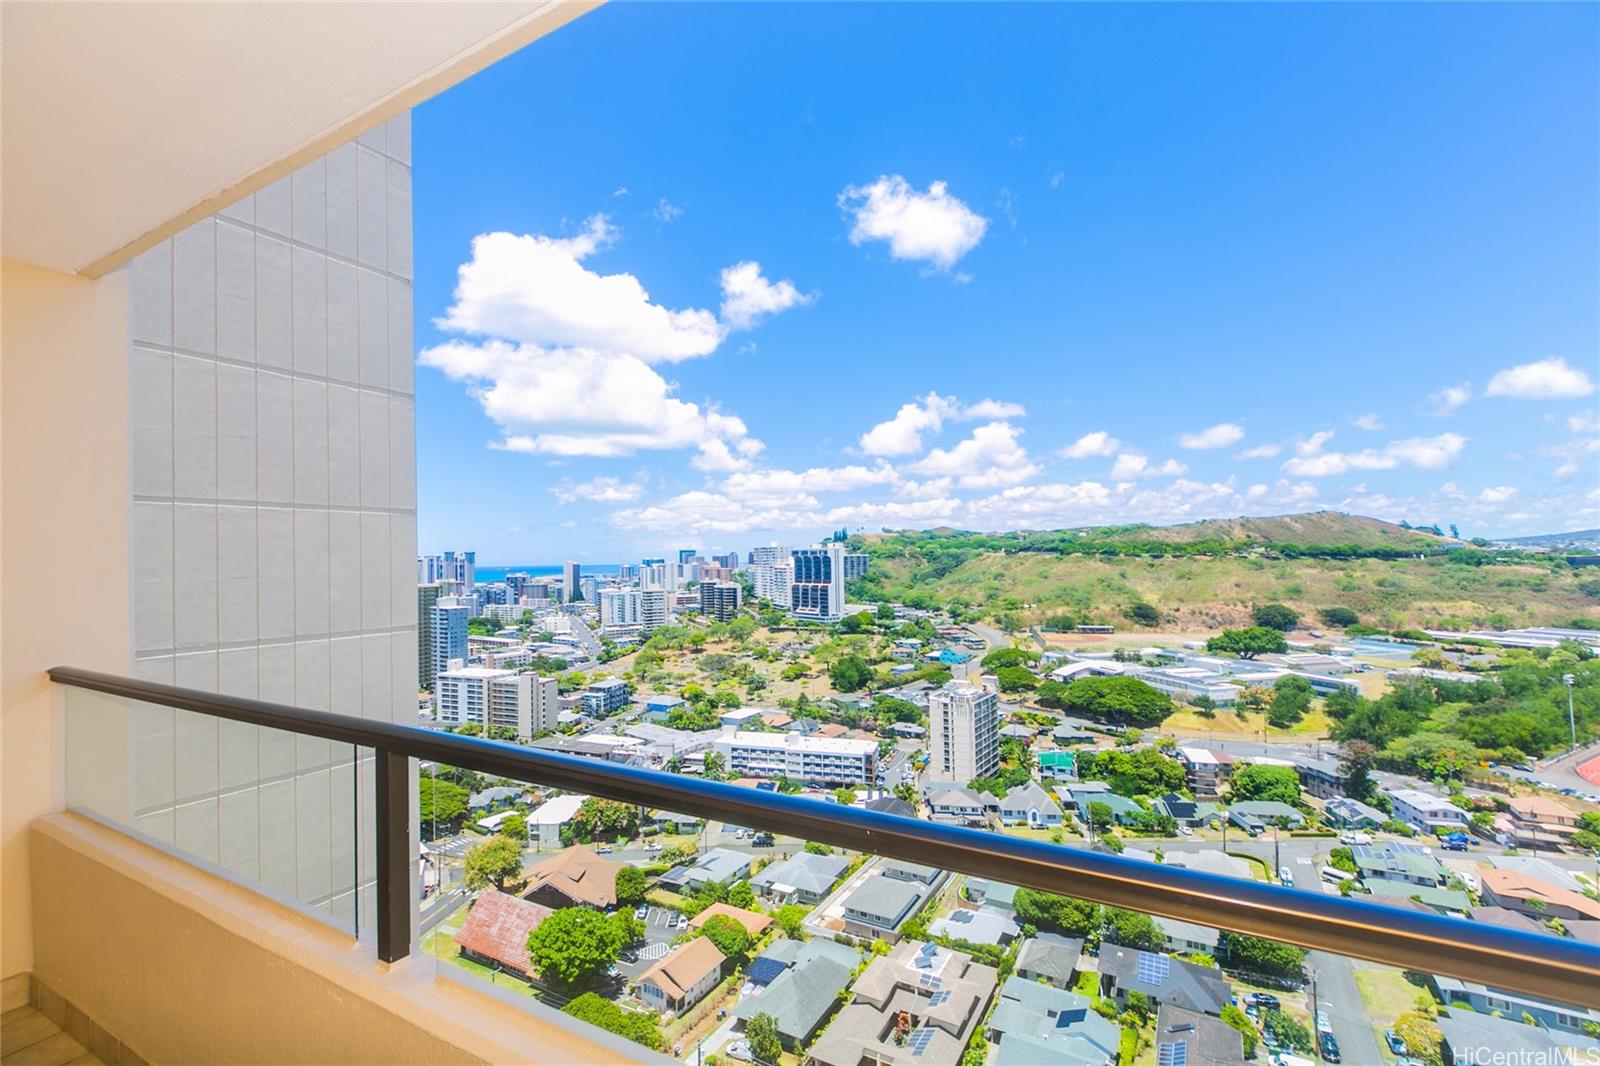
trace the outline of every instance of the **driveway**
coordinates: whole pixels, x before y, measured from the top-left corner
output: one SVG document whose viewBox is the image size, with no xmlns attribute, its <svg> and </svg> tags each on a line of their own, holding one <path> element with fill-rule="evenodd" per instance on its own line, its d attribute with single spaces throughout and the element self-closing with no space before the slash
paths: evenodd
<svg viewBox="0 0 1600 1066">
<path fill-rule="evenodd" d="M 1339 1043 L 1342 1061 L 1357 1066 L 1377 1065 L 1386 1061 L 1380 1046 L 1377 1030 L 1367 1014 L 1356 983 L 1354 966 L 1348 957 L 1328 952 L 1311 951 L 1306 964 L 1313 977 L 1316 1008 L 1326 1012 L 1335 1037 Z M 1299 854 L 1284 860 L 1293 873 L 1295 887 L 1308 891 L 1321 892 L 1325 890 L 1315 855 Z"/>
</svg>

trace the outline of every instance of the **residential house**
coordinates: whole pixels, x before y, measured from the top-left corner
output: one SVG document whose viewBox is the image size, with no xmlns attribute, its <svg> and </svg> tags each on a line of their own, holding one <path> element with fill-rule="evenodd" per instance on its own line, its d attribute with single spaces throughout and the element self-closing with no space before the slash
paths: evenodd
<svg viewBox="0 0 1600 1066">
<path fill-rule="evenodd" d="M 528 937 L 554 911 L 550 908 L 489 888 L 478 895 L 455 938 L 462 957 L 527 981 L 530 977 Z"/>
<path fill-rule="evenodd" d="M 1364 882 L 1384 881 L 1429 887 L 1436 886 L 1444 880 L 1445 872 L 1435 857 L 1420 846 L 1394 842 L 1386 842 L 1381 844 L 1357 845 L 1351 848 L 1358 874 Z"/>
<path fill-rule="evenodd" d="M 1038 753 L 1037 758 L 1040 778 L 1045 781 L 1060 782 L 1068 782 L 1076 780 L 1076 753 L 1071 751 L 1047 750 Z"/>
<path fill-rule="evenodd" d="M 1014 899 L 1017 889 L 1014 885 L 968 876 L 963 885 L 963 890 L 967 901 L 979 906 L 988 906 L 1010 911 L 1014 911 Z"/>
<path fill-rule="evenodd" d="M 1388 794 L 1392 802 L 1394 818 L 1423 833 L 1433 835 L 1437 830 L 1464 831 L 1469 827 L 1469 814 L 1441 797 L 1415 789 L 1399 788 L 1389 790 Z"/>
<path fill-rule="evenodd" d="M 1097 735 L 1089 723 L 1076 719 L 1063 719 L 1051 732 L 1052 741 L 1059 746 L 1066 746 L 1082 744 L 1094 744 Z"/>
<path fill-rule="evenodd" d="M 1240 1031 L 1210 1015 L 1186 1009 L 1170 1003 L 1164 1003 L 1158 1013 L 1155 1030 L 1156 1063 L 1172 1066 L 1246 1066 L 1242 1035 Z"/>
<path fill-rule="evenodd" d="M 528 827 L 530 846 L 536 850 L 559 848 L 561 844 L 561 831 L 577 814 L 587 796 L 568 794 L 548 800 L 528 814 L 525 820 Z M 422 816 L 425 821 L 427 813 L 424 809 Z"/>
<path fill-rule="evenodd" d="M 1185 921 L 1158 916 L 1151 917 L 1166 937 L 1166 951 L 1176 954 L 1203 954 L 1216 957 L 1220 934 L 1215 928 Z"/>
<path fill-rule="evenodd" d="M 908 818 L 916 818 L 918 813 L 916 807 L 909 803 L 890 795 L 882 795 L 868 800 L 865 804 L 865 809 L 872 811 Z"/>
<path fill-rule="evenodd" d="M 1132 799 L 1109 792 L 1093 792 L 1085 793 L 1075 785 L 1069 792 L 1074 798 L 1079 820 L 1087 824 L 1090 804 L 1104 804 L 1111 809 L 1113 821 L 1120 826 L 1134 824 L 1145 810 Z"/>
<path fill-rule="evenodd" d="M 1473 1011 L 1451 1010 L 1450 1018 L 1483 1018 L 1498 1014 L 1512 1024 L 1537 1031 L 1536 1026 L 1523 1026 L 1520 1020 L 1524 1014 L 1534 1017 L 1539 1026 L 1573 1036 L 1586 1037 L 1585 1025 L 1600 1025 L 1600 1010 L 1563 1004 L 1490 987 L 1478 982 L 1471 982 L 1435 975 L 1433 981 L 1439 997 L 1446 1004 L 1467 1003 Z M 1506 1059 L 1505 1061 L 1559 1061 L 1554 1059 L 1536 1059 L 1520 1060 Z M 1505 1044 L 1493 1043 L 1486 1046 L 1499 1050 Z M 1572 1043 L 1571 1039 L 1561 1039 L 1562 1044 Z M 1504 1037 L 1514 1032 L 1506 1029 Z M 1445 1019 L 1440 1017 L 1441 1030 Z"/>
<path fill-rule="evenodd" d="M 823 938 L 806 941 L 779 939 L 749 966 L 746 976 L 752 990 L 742 995 L 732 1014 L 739 1029 L 757 1012 L 774 1016 L 782 1045 L 795 1052 L 810 1043 L 839 1002 L 839 995 L 850 983 L 861 953 L 852 948 Z"/>
<path fill-rule="evenodd" d="M 1180 746 L 1176 755 L 1183 768 L 1189 790 L 1197 799 L 1218 799 L 1230 776 L 1235 761 L 1231 755 L 1205 748 L 1189 746 Z"/>
<path fill-rule="evenodd" d="M 927 791 L 927 799 L 933 819 L 937 821 L 983 825 L 986 820 L 986 815 L 993 798 L 964 787 L 948 786 L 935 786 Z"/>
<path fill-rule="evenodd" d="M 748 935 L 753 939 L 758 937 L 772 926 L 773 919 L 768 915 L 718 902 L 707 907 L 691 918 L 689 924 L 691 929 L 698 930 L 710 919 L 721 916 L 730 918 L 743 927 Z"/>
<path fill-rule="evenodd" d="M 1033 982 L 1019 973 L 1008 978 L 999 991 L 999 997 L 985 1027 L 987 1039 L 996 1048 L 990 1066 L 1037 1066 L 1043 1062 L 1058 1066 L 1107 1066 L 1117 1061 L 1122 1028 L 1093 1011 L 1090 998 L 1067 991 L 1061 987 Z"/>
<path fill-rule="evenodd" d="M 1489 861 L 1495 868 L 1516 870 L 1568 890 L 1581 893 L 1588 887 L 1587 882 L 1576 877 L 1573 872 L 1546 859 L 1533 855 L 1501 855 L 1489 857 Z"/>
<path fill-rule="evenodd" d="M 1472 900 L 1466 892 L 1434 886 L 1410 884 L 1397 881 L 1376 879 L 1364 882 L 1364 886 L 1378 903 L 1396 899 L 1413 900 L 1441 914 L 1464 915 L 1472 909 Z"/>
<path fill-rule="evenodd" d="M 1009 724 L 998 729 L 999 736 L 1003 739 L 1014 739 L 1029 744 L 1038 732 L 1034 727 L 1018 724 Z"/>
<path fill-rule="evenodd" d="M 635 984 L 635 993 L 645 1005 L 658 1011 L 679 1013 L 698 1002 L 718 984 L 726 957 L 708 937 L 695 937 L 673 949 L 639 976 Z"/>
<path fill-rule="evenodd" d="M 1331 799 L 1324 808 L 1324 821 L 1336 828 L 1359 829 L 1376 829 L 1384 824 L 1388 819 L 1384 813 L 1360 801 L 1346 797 Z"/>
<path fill-rule="evenodd" d="M 1549 930 L 1544 925 L 1522 913 L 1495 906 L 1479 906 L 1471 909 L 1468 915 L 1473 922 L 1495 925 L 1522 932 L 1549 935 Z"/>
<path fill-rule="evenodd" d="M 659 883 L 674 891 L 691 893 L 707 883 L 726 883 L 748 876 L 751 864 L 751 857 L 745 853 L 721 847 L 711 849 L 701 854 L 691 863 L 674 868 L 661 876 Z"/>
<path fill-rule="evenodd" d="M 1250 865 L 1246 860 L 1212 849 L 1196 851 L 1175 851 L 1164 856 L 1165 864 L 1236 879 L 1251 880 L 1253 875 Z"/>
<path fill-rule="evenodd" d="M 939 868 L 895 859 L 881 861 L 878 868 L 881 875 L 892 879 L 914 883 L 931 891 L 941 885 L 948 876 L 948 872 Z"/>
<path fill-rule="evenodd" d="M 1059 826 L 1062 822 L 1062 810 L 1052 797 L 1037 783 L 1030 781 L 1010 789 L 1000 801 L 1000 817 L 1002 822 L 1009 825 L 1024 824 L 1034 828 L 1045 828 Z"/>
<path fill-rule="evenodd" d="M 965 953 L 917 941 L 903 941 L 887 955 L 874 958 L 852 987 L 852 998 L 825 1033 L 810 1049 L 810 1061 L 817 1066 L 858 1066 L 862 1062 L 898 1062 L 904 1056 L 922 1066 L 958 1066 L 964 1050 L 985 1015 L 998 983 L 995 968 L 976 962 Z"/>
<path fill-rule="evenodd" d="M 1509 810 L 1508 814 L 1497 820 L 1497 828 L 1508 834 L 1513 844 L 1519 847 L 1552 849 L 1569 845 L 1572 837 L 1581 829 L 1578 813 L 1553 799 L 1537 795 L 1510 798 L 1507 802 Z"/>
<path fill-rule="evenodd" d="M 1253 835 L 1274 824 L 1284 828 L 1297 829 L 1305 824 L 1305 816 L 1293 806 L 1275 801 L 1243 801 L 1229 805 L 1228 816 L 1230 821 Z"/>
<path fill-rule="evenodd" d="M 1315 798 L 1326 801 L 1344 796 L 1348 777 L 1343 771 L 1338 759 L 1301 759 L 1294 761 L 1293 765 L 1303 791 Z"/>
<path fill-rule="evenodd" d="M 917 882 L 896 879 L 878 873 L 865 876 L 843 900 L 844 921 L 843 932 L 867 939 L 884 939 L 892 944 L 899 939 L 899 928 L 922 904 L 930 893 Z"/>
<path fill-rule="evenodd" d="M 1188 799 L 1176 793 L 1170 793 L 1151 802 L 1153 809 L 1170 817 L 1181 826 L 1193 827 L 1220 822 L 1222 818 L 1221 808 L 1215 803 Z"/>
<path fill-rule="evenodd" d="M 1028 982 L 1043 982 L 1061 989 L 1070 988 L 1081 957 L 1083 943 L 1081 939 L 1050 933 L 1040 933 L 1024 942 L 1019 952 L 1015 969 L 1016 975 Z"/>
<path fill-rule="evenodd" d="M 1541 920 L 1552 918 L 1566 919 L 1600 920 L 1600 902 L 1516 869 L 1488 868 L 1480 874 L 1483 899 L 1485 903 L 1532 916 Z"/>
<path fill-rule="evenodd" d="M 770 864 L 749 881 L 758 894 L 777 903 L 817 904 L 825 897 L 849 865 L 850 860 L 840 855 L 818 855 L 802 852 L 789 858 Z"/>
<path fill-rule="evenodd" d="M 993 907 L 957 908 L 951 914 L 930 923 L 929 931 L 932 935 L 979 944 L 1006 945 L 1021 934 L 1021 929 L 1015 917 L 1009 910 Z"/>
<path fill-rule="evenodd" d="M 1211 1015 L 1220 1015 L 1221 1008 L 1230 1002 L 1231 989 L 1219 970 L 1173 958 L 1166 955 L 1115 945 L 1105 945 L 1099 955 L 1100 993 L 1115 999 L 1119 1007 L 1127 1005 L 1127 992 L 1138 991 L 1159 1004 L 1170 1004 Z"/>
<path fill-rule="evenodd" d="M 625 865 L 602 858 L 584 846 L 573 846 L 544 860 L 530 869 L 525 876 L 525 899 L 556 909 L 569 906 L 583 906 L 604 910 L 614 907 L 617 902 L 615 882 L 617 873 Z"/>
</svg>

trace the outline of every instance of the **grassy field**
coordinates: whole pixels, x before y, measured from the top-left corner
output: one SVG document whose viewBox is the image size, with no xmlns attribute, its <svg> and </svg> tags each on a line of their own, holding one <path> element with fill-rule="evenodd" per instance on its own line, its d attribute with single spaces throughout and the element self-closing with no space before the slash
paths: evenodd
<svg viewBox="0 0 1600 1066">
<path fill-rule="evenodd" d="M 1267 738 L 1284 737 L 1311 739 L 1326 737 L 1330 726 L 1330 721 L 1324 711 L 1318 707 L 1308 712 L 1300 722 L 1285 730 L 1268 727 L 1265 723 L 1265 715 L 1219 708 L 1211 719 L 1202 718 L 1195 710 L 1180 705 L 1179 709 L 1162 723 L 1160 731 L 1176 734 L 1241 739 L 1261 736 L 1264 730 Z"/>
<path fill-rule="evenodd" d="M 1399 1015 L 1413 1009 L 1419 995 L 1423 990 L 1407 981 L 1399 970 L 1354 961 L 1356 980 L 1367 1016 L 1379 1034 L 1386 1028 L 1390 1027 Z"/>
<path fill-rule="evenodd" d="M 929 589 L 942 599 L 961 598 L 975 604 L 992 604 L 1006 598 L 1022 603 L 1024 615 L 1035 622 L 1058 610 L 1098 615 L 1122 628 L 1130 625 L 1120 612 L 1135 602 L 1148 602 L 1164 612 L 1163 629 L 1194 635 L 1247 623 L 1254 604 L 1284 602 L 1314 625 L 1317 608 L 1343 605 L 1357 612 L 1366 623 L 1388 628 L 1433 627 L 1453 618 L 1474 625 L 1559 625 L 1579 616 L 1600 619 L 1600 603 L 1578 589 L 1579 572 L 1552 572 L 1543 567 L 1515 565 L 1467 566 L 1440 557 L 1393 560 L 1327 560 L 1236 557 L 1109 559 L 1091 556 L 987 553 L 970 559 L 939 578 L 914 572 L 906 559 L 873 560 L 883 570 L 890 593 Z"/>
</svg>

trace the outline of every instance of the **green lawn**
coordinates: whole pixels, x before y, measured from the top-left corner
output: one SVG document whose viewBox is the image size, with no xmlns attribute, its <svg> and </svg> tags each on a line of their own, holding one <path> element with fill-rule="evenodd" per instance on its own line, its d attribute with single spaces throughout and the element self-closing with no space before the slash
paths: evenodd
<svg viewBox="0 0 1600 1066">
<path fill-rule="evenodd" d="M 1080 975 L 1073 990 L 1078 994 L 1093 998 L 1099 995 L 1098 973 L 1094 971 L 1083 971 Z"/>
<path fill-rule="evenodd" d="M 1263 860 L 1250 854 L 1237 852 L 1226 852 L 1231 856 L 1248 862 L 1251 866 L 1255 879 L 1269 882 L 1273 880 L 1268 864 Z"/>
<path fill-rule="evenodd" d="M 1355 977 L 1367 1016 L 1378 1032 L 1391 1026 L 1399 1015 L 1413 1009 L 1421 989 L 1407 981 L 1401 972 L 1387 967 L 1381 967 L 1355 962 Z"/>
</svg>

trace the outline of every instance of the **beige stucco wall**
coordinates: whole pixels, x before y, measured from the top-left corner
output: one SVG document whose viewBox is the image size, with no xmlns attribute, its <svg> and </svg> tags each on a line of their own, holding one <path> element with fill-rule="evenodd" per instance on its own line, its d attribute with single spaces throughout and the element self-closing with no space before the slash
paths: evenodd
<svg viewBox="0 0 1600 1066">
<path fill-rule="evenodd" d="M 586 1028 L 531 1000 L 516 1007 L 435 975 L 436 960 L 423 956 L 389 968 L 374 961 L 370 950 L 316 921 L 75 814 L 57 814 L 35 823 L 31 836 L 39 934 L 37 978 L 150 1063 L 359 1063 L 518 1062 L 563 1064 L 671 1062 L 611 1035 Z"/>
<path fill-rule="evenodd" d="M 33 963 L 26 826 L 32 819 L 62 806 L 64 795 L 62 736 L 63 694 L 48 683 L 43 671 L 58 663 L 126 673 L 129 644 L 127 498 L 127 290 L 122 274 L 90 281 L 6 260 L 0 278 L 0 776 L 4 789 L 0 818 L 0 977 L 29 971 Z"/>
</svg>

